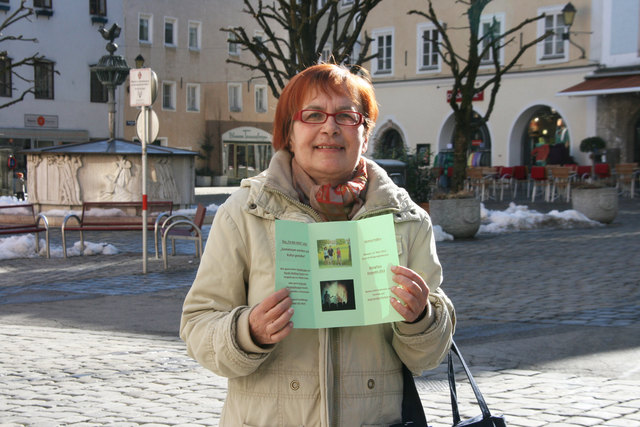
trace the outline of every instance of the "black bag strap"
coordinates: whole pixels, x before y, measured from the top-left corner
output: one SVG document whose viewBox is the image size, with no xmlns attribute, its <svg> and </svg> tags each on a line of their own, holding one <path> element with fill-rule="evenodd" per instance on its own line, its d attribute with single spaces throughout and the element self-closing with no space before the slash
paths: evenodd
<svg viewBox="0 0 640 427">
<path fill-rule="evenodd" d="M 460 421 L 454 371 L 452 353 L 453 353 L 457 356 L 461 363 L 475 395 L 478 404 L 481 410 L 483 419 L 491 419 L 491 414 L 485 400 L 480 391 L 472 375 L 457 346 L 454 341 L 452 341 L 451 350 L 448 355 L 448 376 L 451 400 L 453 419 L 453 425 L 456 426 Z"/>
<path fill-rule="evenodd" d="M 402 367 L 403 377 L 403 390 L 402 413 L 403 426 L 427 427 L 426 417 L 419 394 L 417 390 L 413 376 L 409 369 L 403 363 Z"/>
</svg>

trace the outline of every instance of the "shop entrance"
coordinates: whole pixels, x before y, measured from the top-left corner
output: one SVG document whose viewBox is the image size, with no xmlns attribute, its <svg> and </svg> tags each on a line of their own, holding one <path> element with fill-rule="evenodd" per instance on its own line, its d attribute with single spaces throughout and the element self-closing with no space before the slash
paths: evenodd
<svg viewBox="0 0 640 427">
<path fill-rule="evenodd" d="M 547 106 L 540 106 L 528 112 L 527 123 L 521 136 L 521 153 L 520 164 L 525 166 L 540 165 L 546 165 L 548 161 L 558 164 L 564 164 L 570 162 L 568 149 L 569 134 L 562 116 L 555 110 Z M 551 148 L 558 143 L 558 147 L 552 151 Z M 560 145 L 565 146 L 565 150 L 560 149 Z M 555 154 L 556 149 L 563 152 Z M 548 149 L 541 151 L 540 147 Z M 538 154 L 541 152 L 546 154 Z"/>
<path fill-rule="evenodd" d="M 486 123 L 477 126 L 481 119 L 481 117 L 478 113 L 474 112 L 473 117 L 474 130 L 471 136 L 471 145 L 467 153 L 468 159 L 467 164 L 472 167 L 487 166 L 491 166 L 491 153 L 492 143 L 489 131 Z M 443 127 L 443 133 L 449 134 L 445 136 L 447 143 L 447 149 L 440 149 L 436 159 L 436 166 L 441 167 L 446 167 L 453 164 L 453 158 L 455 134 L 455 120 L 452 114 Z"/>
</svg>

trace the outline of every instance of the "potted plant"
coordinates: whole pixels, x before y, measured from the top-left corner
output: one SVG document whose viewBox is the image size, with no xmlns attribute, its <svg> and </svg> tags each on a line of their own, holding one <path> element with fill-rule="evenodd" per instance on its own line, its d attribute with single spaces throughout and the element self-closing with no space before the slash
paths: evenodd
<svg viewBox="0 0 640 427">
<path fill-rule="evenodd" d="M 594 137 L 589 137 L 582 140 L 579 148 L 581 152 L 590 153 L 589 157 L 592 159 L 592 168 L 591 177 L 595 176 L 595 164 L 600 161 L 602 153 L 601 155 L 600 151 L 604 149 L 606 145 L 606 143 L 604 139 L 598 136 L 592 136 Z"/>
<path fill-rule="evenodd" d="M 618 196 L 617 189 L 612 185 L 602 182 L 592 182 L 590 183 L 576 183 L 572 188 L 571 196 L 572 208 L 586 216 L 589 219 L 603 223 L 612 223 L 618 212 Z"/>
<path fill-rule="evenodd" d="M 426 159 L 421 158 L 416 154 L 407 155 L 405 161 L 406 165 L 406 181 L 405 188 L 414 202 L 419 205 L 429 213 L 429 202 L 432 195 L 435 180 L 431 169 L 427 165 Z"/>
<path fill-rule="evenodd" d="M 202 187 L 204 186 L 207 187 L 212 185 L 212 178 L 213 172 L 210 166 L 210 160 L 214 147 L 211 141 L 211 137 L 207 134 L 204 138 L 200 145 L 201 151 L 198 157 L 205 161 L 205 166 L 200 168 L 196 169 L 196 185 Z"/>
<path fill-rule="evenodd" d="M 473 196 L 473 194 L 467 191 L 461 191 L 456 193 L 435 193 L 431 199 L 429 204 L 430 210 L 430 215 L 434 224 L 440 226 L 446 232 L 452 235 L 456 239 L 474 237 L 479 229 L 481 221 L 481 206 L 480 201 Z"/>
</svg>

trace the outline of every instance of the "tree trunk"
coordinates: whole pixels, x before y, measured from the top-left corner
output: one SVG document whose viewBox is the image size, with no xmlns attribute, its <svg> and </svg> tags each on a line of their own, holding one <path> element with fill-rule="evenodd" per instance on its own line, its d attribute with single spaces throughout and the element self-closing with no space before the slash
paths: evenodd
<svg viewBox="0 0 640 427">
<path fill-rule="evenodd" d="M 451 191 L 455 193 L 463 190 L 466 177 L 467 158 L 467 154 L 470 143 L 471 133 L 471 124 L 472 108 L 462 108 L 455 113 L 456 124 L 454 136 L 454 153 L 453 180 L 451 187 Z"/>
</svg>

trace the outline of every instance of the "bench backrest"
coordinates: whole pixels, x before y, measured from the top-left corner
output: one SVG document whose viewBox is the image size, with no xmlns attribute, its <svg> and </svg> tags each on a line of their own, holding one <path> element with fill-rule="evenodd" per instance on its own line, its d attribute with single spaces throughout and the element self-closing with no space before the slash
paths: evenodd
<svg viewBox="0 0 640 427">
<path fill-rule="evenodd" d="M 84 202 L 83 207 L 81 221 L 83 225 L 94 224 L 117 223 L 120 224 L 139 224 L 142 216 L 142 202 Z M 151 201 L 147 203 L 147 213 L 148 221 L 153 223 L 156 217 L 161 213 L 166 212 L 171 215 L 174 204 L 170 201 Z"/>
<path fill-rule="evenodd" d="M 26 225 L 35 225 L 35 217 L 33 204 L 15 204 L 13 205 L 0 205 L 0 228 L 20 228 Z"/>
</svg>

